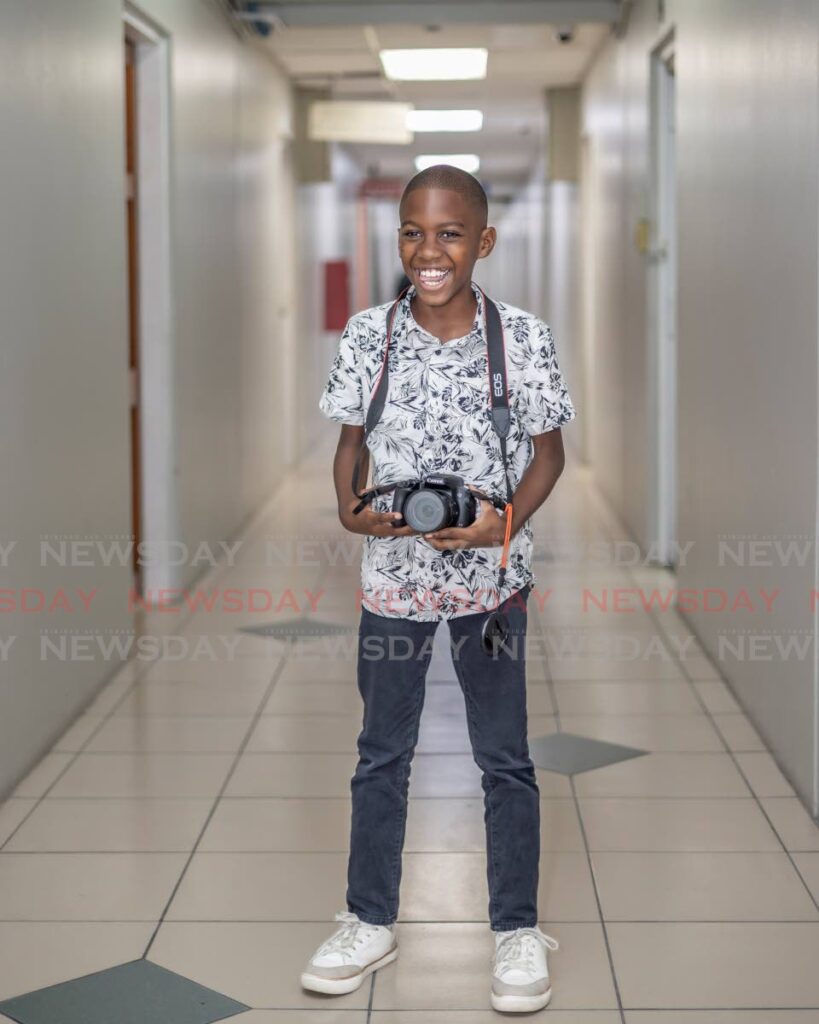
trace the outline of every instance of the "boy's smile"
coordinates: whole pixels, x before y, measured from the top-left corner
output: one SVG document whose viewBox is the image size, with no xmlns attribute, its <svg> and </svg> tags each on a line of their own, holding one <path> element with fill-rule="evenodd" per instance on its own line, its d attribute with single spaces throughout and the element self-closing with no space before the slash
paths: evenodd
<svg viewBox="0 0 819 1024">
<path fill-rule="evenodd" d="M 422 306 L 431 307 L 429 313 L 453 303 L 447 312 L 455 313 L 464 301 L 474 311 L 474 301 L 470 285 L 475 262 L 491 252 L 495 239 L 495 229 L 487 227 L 478 209 L 459 193 L 448 189 L 422 187 L 405 194 L 400 207 L 399 254 L 405 272 L 416 289 L 417 299 Z"/>
</svg>

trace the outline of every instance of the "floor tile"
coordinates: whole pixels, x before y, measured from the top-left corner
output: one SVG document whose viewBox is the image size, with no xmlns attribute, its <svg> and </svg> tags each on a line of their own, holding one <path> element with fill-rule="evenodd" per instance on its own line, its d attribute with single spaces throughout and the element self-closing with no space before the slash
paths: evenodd
<svg viewBox="0 0 819 1024">
<path fill-rule="evenodd" d="M 804 879 L 812 894 L 815 900 L 819 903 L 819 852 L 815 853 L 794 853 L 793 858 L 797 868 Z"/>
<path fill-rule="evenodd" d="M 112 716 L 86 745 L 85 751 L 91 753 L 123 753 L 127 752 L 146 753 L 158 752 L 203 753 L 234 752 L 238 750 L 250 726 L 251 716 L 234 717 L 201 715 L 196 717 L 143 715 L 139 716 Z"/>
<path fill-rule="evenodd" d="M 819 1020 L 819 1010 L 769 1010 L 741 1009 L 743 1010 L 708 1010 L 704 1011 L 690 1010 L 671 1011 L 639 1010 L 628 1011 L 625 1016 L 626 1024 L 817 1024 Z"/>
<path fill-rule="evenodd" d="M 9 795 L 13 797 L 22 797 L 37 798 L 43 796 L 49 789 L 64 769 L 71 763 L 76 755 L 72 753 L 47 753 L 17 785 Z"/>
<path fill-rule="evenodd" d="M 375 1010 L 371 1017 L 371 1024 L 498 1024 L 499 1016 L 495 1011 L 461 1010 L 439 1011 L 424 1011 L 422 1022 L 417 1011 L 383 1010 Z M 559 1010 L 550 1005 L 548 1009 L 548 1020 L 554 1024 L 622 1024 L 619 1012 L 612 1010 Z"/>
<path fill-rule="evenodd" d="M 410 801 L 407 822 L 405 846 L 406 851 L 431 852 L 480 852 L 486 848 L 483 801 L 467 799 L 455 800 L 419 800 Z M 557 799 L 540 800 L 541 834 L 541 850 L 583 850 L 582 838 L 573 801 Z"/>
<path fill-rule="evenodd" d="M 343 851 L 349 848 L 351 805 L 348 793 L 348 798 L 328 799 L 227 798 L 220 800 L 203 836 L 199 849 L 217 851 Z"/>
<path fill-rule="evenodd" d="M 7 844 L 6 851 L 107 851 L 160 852 L 186 851 L 191 850 L 213 804 L 211 799 L 53 799 L 45 798 Z"/>
<path fill-rule="evenodd" d="M 730 749 L 734 751 L 764 751 L 765 747 L 760 737 L 746 716 L 741 714 L 717 714 L 713 716 L 714 723 Z"/>
<path fill-rule="evenodd" d="M 819 825 L 811 818 L 798 798 L 762 798 L 761 804 L 773 823 L 774 828 L 788 850 L 799 851 L 819 851 Z"/>
<path fill-rule="evenodd" d="M 281 672 L 277 677 L 277 687 L 292 684 L 299 685 L 312 682 L 346 682 L 353 685 L 357 678 L 357 661 L 349 659 L 290 654 L 287 658 Z"/>
<path fill-rule="evenodd" d="M 262 852 L 242 853 L 219 853 L 203 852 L 194 855 L 168 912 L 167 920 L 218 920 L 317 921 L 332 922 L 334 913 L 345 908 L 347 854 L 319 852 L 305 853 Z"/>
<path fill-rule="evenodd" d="M 102 725 L 105 720 L 104 716 L 85 713 L 79 716 L 66 730 L 56 743 L 52 749 L 56 752 L 71 753 L 76 752 L 83 748 L 92 734 Z"/>
<path fill-rule="evenodd" d="M 216 796 L 234 760 L 234 754 L 186 754 L 160 753 L 146 754 L 80 754 L 51 791 L 51 797 L 195 797 Z"/>
<path fill-rule="evenodd" d="M 173 660 L 165 659 L 158 661 L 149 669 L 144 678 L 148 682 L 177 682 L 186 681 L 196 683 L 213 682 L 228 685 L 235 680 L 252 681 L 258 683 L 269 683 L 276 674 L 282 659 L 276 652 L 271 651 L 271 657 L 253 659 L 239 658 L 197 659 Z"/>
<path fill-rule="evenodd" d="M 231 1024 L 280 1024 L 367 1024 L 367 1011 L 363 1008 L 355 1010 L 348 1009 L 336 1010 L 328 1008 L 319 1010 L 251 1010 L 231 1018 Z M 414 1024 L 422 1024 L 417 1020 Z"/>
<path fill-rule="evenodd" d="M 239 760 L 225 792 L 226 796 L 332 797 L 350 796 L 350 781 L 356 767 L 357 753 L 349 754 L 297 754 L 293 753 L 245 754 Z"/>
<path fill-rule="evenodd" d="M 220 993 L 141 958 L 137 959 L 55 985 L 23 994 L 16 998 L 0 1004 L 2 1009 L 28 1024 L 107 1024 L 113 1019 L 125 1019 L 131 1024 L 155 1024 L 157 1019 L 185 1024 L 210 1024 L 247 1009 L 246 1005 L 227 998 Z"/>
<path fill-rule="evenodd" d="M 410 798 L 484 797 L 481 782 L 481 772 L 471 754 L 438 754 L 434 755 L 416 754 L 411 765 L 410 788 Z M 535 769 L 541 798 L 556 797 L 571 797 L 571 786 L 567 778 L 555 772 Z"/>
<path fill-rule="evenodd" d="M 223 679 L 215 678 L 193 681 L 152 681 L 143 680 L 137 683 L 114 712 L 114 716 L 129 715 L 204 715 L 241 716 L 255 713 L 269 684 L 263 679 L 232 678 L 228 670 Z"/>
<path fill-rule="evenodd" d="M 0 920 L 157 920 L 185 864 L 185 854 L 153 853 L 50 853 L 30 854 L 0 853 Z"/>
<path fill-rule="evenodd" d="M 750 791 L 728 753 L 687 753 L 663 752 L 653 753 L 575 776 L 574 785 L 579 796 L 666 797 L 750 797 Z"/>
<path fill-rule="evenodd" d="M 333 923 L 217 922 L 166 922 L 160 927 L 148 958 L 256 1008 L 324 1008 L 327 998 L 301 990 L 298 977 L 315 949 L 338 927 Z M 333 998 L 333 1010 L 367 1007 L 370 988 L 365 984 L 353 993 Z M 395 965 L 390 964 L 377 974 L 379 979 Z"/>
<path fill-rule="evenodd" d="M 140 957 L 156 925 L 152 922 L 0 922 L 0 998 L 5 999 L 42 987 L 61 982 Z"/>
<path fill-rule="evenodd" d="M 423 713 L 419 733 L 419 741 L 416 749 L 419 754 L 438 753 L 442 754 L 457 753 L 470 753 L 472 749 L 465 717 L 453 716 L 430 716 Z M 556 724 L 553 716 L 528 714 L 528 733 L 530 737 L 556 732 Z"/>
<path fill-rule="evenodd" d="M 693 686 L 701 698 L 707 710 L 713 714 L 732 713 L 741 713 L 741 708 L 725 683 L 721 681 L 709 681 L 695 680 Z"/>
<path fill-rule="evenodd" d="M 488 922 L 488 889 L 485 853 L 412 853 L 404 852 L 399 920 L 417 922 Z M 594 922 L 599 919 L 586 852 L 546 851 L 540 861 L 538 905 L 540 919 L 550 921 L 583 921 Z"/>
<path fill-rule="evenodd" d="M 591 857 L 606 921 L 741 920 L 819 920 L 819 914 L 786 853 L 718 853 L 594 852 Z"/>
<path fill-rule="evenodd" d="M 619 681 L 624 680 L 668 680 L 685 681 L 685 676 L 674 660 L 667 654 L 655 654 L 654 656 L 642 658 L 584 657 L 571 656 L 564 658 L 549 658 L 549 666 L 553 680 Z"/>
<path fill-rule="evenodd" d="M 550 734 L 530 737 L 529 742 L 531 758 L 536 767 L 566 776 L 572 776 L 615 764 L 619 762 L 645 756 L 646 751 L 630 746 L 622 745 L 561 730 Z"/>
<path fill-rule="evenodd" d="M 0 804 L 0 846 L 7 842 L 10 836 L 17 830 L 21 823 L 37 804 L 37 800 L 32 798 L 11 798 Z"/>
<path fill-rule="evenodd" d="M 555 682 L 555 691 L 561 716 L 574 715 L 628 715 L 701 714 L 701 709 L 688 683 L 661 681 L 589 682 L 574 680 Z"/>
<path fill-rule="evenodd" d="M 561 714 L 561 726 L 565 731 L 605 741 L 627 745 L 649 750 L 680 751 L 723 751 L 723 744 L 707 717 L 703 715 L 565 715 Z"/>
<path fill-rule="evenodd" d="M 721 1008 L 754 1007 L 801 1008 L 819 1005 L 819 923 L 612 923 L 607 927 L 623 1003 L 626 1008 Z"/>
<path fill-rule="evenodd" d="M 348 753 L 356 750 L 357 738 L 362 728 L 362 714 L 352 715 L 260 715 L 246 748 L 247 752 Z"/>
<path fill-rule="evenodd" d="M 490 983 L 489 960 L 494 942 L 487 926 L 474 924 L 399 924 L 398 939 L 401 951 L 397 961 L 379 973 L 374 988 L 373 1009 L 435 1010 L 454 1009 L 486 1010 Z M 545 923 L 540 926 L 560 942 L 560 950 L 550 954 L 549 962 L 553 983 L 553 995 L 549 1011 L 572 1008 L 615 1008 L 616 1000 L 600 926 L 596 924 L 562 923 L 549 928 Z"/>
<path fill-rule="evenodd" d="M 332 714 L 352 716 L 356 715 L 361 716 L 363 712 L 363 703 L 359 693 L 352 683 L 344 684 L 329 682 L 301 682 L 285 686 L 277 684 L 263 709 L 263 715 L 279 715 Z"/>
<path fill-rule="evenodd" d="M 590 850 L 657 851 L 726 851 L 772 852 L 781 850 L 781 844 L 753 800 L 649 799 L 612 798 L 608 799 L 581 798 L 580 805 Z"/>
<path fill-rule="evenodd" d="M 748 781 L 754 793 L 759 797 L 795 797 L 794 790 L 780 770 L 771 755 L 766 751 L 760 752 L 740 752 L 735 755 L 737 763 Z"/>
<path fill-rule="evenodd" d="M 439 685 L 433 684 L 427 685 L 425 692 L 423 715 L 431 717 L 447 714 L 465 717 L 465 709 L 463 693 L 457 683 Z M 541 685 L 528 685 L 527 690 L 527 711 L 529 715 L 548 715 L 553 713 L 553 705 L 549 688 Z"/>
</svg>

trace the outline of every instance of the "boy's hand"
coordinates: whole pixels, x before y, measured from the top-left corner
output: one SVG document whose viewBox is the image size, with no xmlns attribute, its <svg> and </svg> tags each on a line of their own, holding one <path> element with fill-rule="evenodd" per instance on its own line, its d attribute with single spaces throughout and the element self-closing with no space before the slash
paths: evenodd
<svg viewBox="0 0 819 1024">
<path fill-rule="evenodd" d="M 339 517 L 342 524 L 348 531 L 359 534 L 381 537 L 405 536 L 419 533 L 406 525 L 398 527 L 391 524 L 402 519 L 401 513 L 391 511 L 377 512 L 368 505 L 357 514 L 353 513 L 352 509 L 359 503 L 357 498 L 348 507 L 340 512 Z"/>
<path fill-rule="evenodd" d="M 423 535 L 430 545 L 439 551 L 455 549 L 502 546 L 504 541 L 506 521 L 505 516 L 499 513 L 491 502 L 485 499 L 479 499 L 480 507 L 475 523 L 467 527 L 450 527 Z"/>
</svg>

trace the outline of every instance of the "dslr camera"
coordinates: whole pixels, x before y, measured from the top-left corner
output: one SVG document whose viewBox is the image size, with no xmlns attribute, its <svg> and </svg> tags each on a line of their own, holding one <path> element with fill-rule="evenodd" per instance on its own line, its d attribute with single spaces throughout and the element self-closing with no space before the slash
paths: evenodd
<svg viewBox="0 0 819 1024">
<path fill-rule="evenodd" d="M 478 506 L 477 499 L 465 484 L 463 478 L 454 474 L 441 473 L 428 476 L 423 480 L 395 487 L 392 511 L 401 513 L 403 521 L 396 520 L 394 525 L 398 527 L 406 525 L 419 532 L 426 533 L 450 527 L 467 527 L 475 521 Z"/>
</svg>

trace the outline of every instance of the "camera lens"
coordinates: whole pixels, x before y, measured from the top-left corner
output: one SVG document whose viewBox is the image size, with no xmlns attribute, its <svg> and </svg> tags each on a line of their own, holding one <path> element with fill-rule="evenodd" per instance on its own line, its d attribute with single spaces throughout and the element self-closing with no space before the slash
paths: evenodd
<svg viewBox="0 0 819 1024">
<path fill-rule="evenodd" d="M 446 495 L 439 492 L 427 489 L 421 489 L 411 494 L 406 500 L 403 512 L 406 523 L 413 529 L 420 532 L 431 532 L 447 526 L 451 521 L 451 504 L 447 499 Z"/>
</svg>

